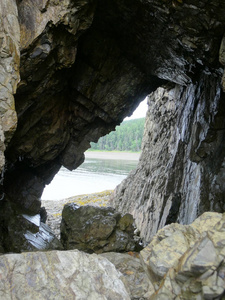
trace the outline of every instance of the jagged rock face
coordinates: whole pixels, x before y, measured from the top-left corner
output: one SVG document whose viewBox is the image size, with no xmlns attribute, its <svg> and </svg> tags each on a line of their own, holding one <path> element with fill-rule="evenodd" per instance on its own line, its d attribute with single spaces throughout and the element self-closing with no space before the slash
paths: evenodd
<svg viewBox="0 0 225 300">
<path fill-rule="evenodd" d="M 74 203 L 70 203 L 65 205 L 62 212 L 62 219 L 60 228 L 61 236 L 61 241 L 65 250 L 76 249 L 90 253 L 100 253 L 113 251 L 116 252 L 121 252 L 136 251 L 141 249 L 134 237 L 134 219 L 129 213 L 122 216 L 112 208 L 108 207 L 80 206 L 80 207 Z"/>
<path fill-rule="evenodd" d="M 224 43 L 221 44 L 224 32 L 224 22 L 225 3 L 221 0 L 211 2 L 192 0 L 184 1 L 102 0 L 82 0 L 78 2 L 70 0 L 59 1 L 51 0 L 25 0 L 19 1 L 8 0 L 5 4 L 1 4 L 2 23 L 1 30 L 1 63 L 2 68 L 1 104 L 8 103 L 2 114 L 1 152 L 7 144 L 5 153 L 7 166 L 4 178 L 3 191 L 5 195 L 5 201 L 11 202 L 15 209 L 30 214 L 37 214 L 40 208 L 40 197 L 44 187 L 51 180 L 62 165 L 70 169 L 76 168 L 84 159 L 83 152 L 89 147 L 90 141 L 94 141 L 115 128 L 125 116 L 129 115 L 144 97 L 167 81 L 182 85 L 195 84 L 200 80 L 202 71 L 207 68 L 211 71 L 224 66 Z M 15 91 L 15 105 L 18 118 L 17 130 L 13 136 L 16 120 L 12 95 Z M 16 91 L 19 74 L 21 79 Z M 5 144 L 3 132 L 7 132 Z M 5 164 L 3 154 L 1 165 Z M 10 216 L 5 215 L 6 223 Z M 222 79 L 218 76 L 218 82 Z"/>
<path fill-rule="evenodd" d="M 0 11 L 1 15 L 0 22 L 0 90 L 0 151 L 0 171 L 2 172 L 5 162 L 4 154 L 5 148 L 12 136 L 16 128 L 17 118 L 15 110 L 14 99 L 13 95 L 16 91 L 17 84 L 19 80 L 19 67 L 20 57 L 19 46 L 20 36 L 17 5 L 16 5 L 15 1 L 10 1 L 7 4 L 5 0 L 0 3 Z"/>
<path fill-rule="evenodd" d="M 37 212 L 40 206 L 37 200 L 36 208 L 28 207 L 32 200 L 22 196 L 29 189 L 31 196 L 36 199 L 40 197 L 45 184 L 49 183 L 62 164 L 69 169 L 74 169 L 82 163 L 84 158 L 83 153 L 90 145 L 90 141 L 95 141 L 101 136 L 114 129 L 116 124 L 120 123 L 125 115 L 131 112 L 132 107 L 142 99 L 157 84 L 149 85 L 143 73 L 137 67 L 122 56 L 120 48 L 112 38 L 105 38 L 97 31 L 82 38 L 82 34 L 88 29 L 92 22 L 95 6 L 94 1 L 81 1 L 78 5 L 71 1 L 64 1 L 57 4 L 53 1 L 40 1 L 35 4 L 31 1 L 22 1 L 18 6 L 21 31 L 21 58 L 20 69 L 21 81 L 18 87 L 16 97 L 16 109 L 19 119 L 16 133 L 7 150 L 8 171 L 5 182 L 5 191 L 12 198 L 19 197 L 11 190 L 12 179 L 21 190 L 18 202 L 27 202 L 26 206 L 29 210 Z M 18 171 L 20 175 L 20 180 L 17 184 Z"/>
<path fill-rule="evenodd" d="M 148 76 L 152 75 L 178 83 L 182 85 L 192 81 L 194 75 L 203 64 L 209 66 L 218 62 L 218 51 L 223 33 L 224 15 L 225 4 L 221 1 L 216 1 L 212 2 L 191 0 L 185 1 L 177 1 L 151 0 L 143 1 L 132 0 L 112 1 L 109 0 L 105 1 L 99 1 L 100 4 L 96 13 L 99 18 L 94 19 L 94 23 L 102 32 L 106 27 L 110 35 L 114 36 L 128 57 L 144 70 Z"/>
<path fill-rule="evenodd" d="M 147 241 L 161 228 L 166 224 L 177 222 L 185 224 L 191 223 L 196 217 L 205 211 L 212 211 L 223 212 L 225 208 L 225 203 L 224 199 L 225 189 L 224 181 L 225 177 L 224 161 L 225 137 L 225 109 L 224 104 L 225 96 L 220 87 L 221 74 L 204 72 L 198 83 L 182 87 L 178 85 L 166 89 L 160 88 L 149 96 L 148 102 L 149 108 L 146 119 L 145 129 L 140 160 L 136 170 L 131 173 L 116 189 L 113 196 L 113 205 L 119 210 L 133 214 L 142 237 Z"/>
<path fill-rule="evenodd" d="M 220 299 L 224 299 L 225 283 L 224 275 L 225 267 L 225 245 L 224 241 L 225 221 L 225 214 L 211 213 L 205 213 L 190 225 L 185 225 L 173 224 L 166 226 L 158 232 L 151 242 L 141 253 L 143 260 L 148 267 L 149 277 L 155 289 L 155 293 L 153 293 L 149 299 L 153 300 L 158 299 Z"/>
</svg>

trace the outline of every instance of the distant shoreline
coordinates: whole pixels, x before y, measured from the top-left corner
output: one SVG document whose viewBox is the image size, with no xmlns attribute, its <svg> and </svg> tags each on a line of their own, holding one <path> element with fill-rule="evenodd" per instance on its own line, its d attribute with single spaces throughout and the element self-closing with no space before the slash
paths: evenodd
<svg viewBox="0 0 225 300">
<path fill-rule="evenodd" d="M 87 151 L 84 153 L 85 157 L 85 158 L 92 159 L 98 159 L 123 160 L 129 160 L 138 161 L 140 156 L 140 152 L 136 153 L 129 152 L 103 151 Z"/>
</svg>

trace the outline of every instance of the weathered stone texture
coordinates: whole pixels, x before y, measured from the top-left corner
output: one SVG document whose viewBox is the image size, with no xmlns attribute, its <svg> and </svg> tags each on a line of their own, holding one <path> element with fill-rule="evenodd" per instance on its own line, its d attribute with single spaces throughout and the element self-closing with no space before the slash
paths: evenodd
<svg viewBox="0 0 225 300">
<path fill-rule="evenodd" d="M 224 299 L 225 285 L 225 215 L 211 212 L 203 214 L 190 225 L 171 224 L 166 226 L 158 232 L 147 247 L 141 251 L 141 260 L 137 253 L 132 252 L 128 254 L 122 253 L 106 253 L 99 255 L 94 254 L 90 255 L 76 250 L 40 252 L 27 252 L 20 254 L 6 254 L 0 256 L 0 299 L 60 299 L 116 299 L 150 300 L 169 299 L 195 300 L 216 299 L 220 300 Z"/>
<path fill-rule="evenodd" d="M 90 255 L 74 250 L 76 251 L 58 251 L 25 253 L 21 254 L 9 254 L 0 257 L 0 273 L 1 277 L 0 286 L 0 297 L 5 300 L 16 299 L 21 299 L 25 300 L 32 299 L 67 300 L 72 299 L 81 300 L 85 299 L 90 300 L 94 299 L 99 300 L 111 299 L 116 300 L 129 300 L 130 298 L 121 279 L 121 275 L 108 260 L 95 254 Z"/>
<path fill-rule="evenodd" d="M 139 247 L 134 238 L 134 219 L 129 213 L 122 216 L 111 207 L 105 208 L 90 206 L 79 206 L 74 203 L 70 203 L 65 205 L 62 212 L 62 218 L 60 230 L 61 230 L 61 241 L 65 250 L 76 249 L 91 253 L 96 252 L 94 253 L 111 252 L 109 251 L 121 252 L 136 251 Z"/>
<path fill-rule="evenodd" d="M 142 147 L 142 152 L 138 166 L 116 189 L 113 196 L 112 204 L 120 211 L 132 213 L 143 238 L 148 241 L 156 232 L 166 224 L 173 222 L 179 222 L 185 224 L 190 223 L 204 211 L 214 211 L 223 212 L 225 208 L 224 196 L 225 192 L 224 148 L 225 126 L 224 95 L 220 89 L 221 73 L 207 71 L 202 73 L 197 84 L 193 84 L 183 87 L 178 85 L 159 89 L 150 95 L 148 100 L 149 108 L 146 119 L 145 130 Z"/>
<path fill-rule="evenodd" d="M 196 244 L 204 235 L 203 233 L 213 229 L 212 228 L 222 219 L 222 214 L 214 213 L 206 213 L 201 216 L 194 222 L 190 225 L 182 225 L 175 223 L 166 226 L 162 229 L 154 236 L 149 245 L 144 248 L 141 252 L 142 257 L 144 261 L 148 266 L 152 276 L 152 272 L 157 277 L 162 278 L 167 273 L 170 268 L 175 266 L 179 261 L 181 257 L 189 248 L 193 248 Z"/>
<path fill-rule="evenodd" d="M 184 225 L 172 224 L 167 226 L 160 230 L 150 243 L 141 253 L 144 261 L 148 267 L 149 276 L 154 287 L 155 291 L 149 299 L 153 300 L 166 299 L 182 299 L 187 300 L 191 299 L 195 300 L 212 299 L 223 299 L 225 290 L 225 279 L 224 275 L 225 265 L 225 214 L 211 213 L 205 213 L 190 225 Z"/>
<path fill-rule="evenodd" d="M 106 258 L 115 265 L 116 269 L 122 274 L 121 278 L 132 300 L 148 300 L 154 291 L 153 285 L 151 283 L 145 270 L 139 257 L 139 253 L 131 252 L 129 254 L 125 253 L 120 253 L 110 252 L 106 253 L 100 255 Z"/>
<path fill-rule="evenodd" d="M 16 2 L 11 0 L 6 2 L 5 0 L 0 2 L 0 171 L 2 171 L 5 162 L 4 157 L 5 145 L 7 145 L 11 138 L 16 128 L 17 120 L 17 116 L 15 110 L 14 100 L 14 96 L 13 96 L 16 92 L 17 84 L 19 80 L 19 75 L 20 53 L 19 49 L 20 43 L 20 34 L 18 18 L 18 12 Z"/>
<path fill-rule="evenodd" d="M 225 36 L 224 36 L 221 43 L 219 54 L 219 59 L 220 63 L 224 66 L 225 69 Z M 223 90 L 225 93 L 225 70 L 224 70 L 222 80 L 222 84 Z"/>
<path fill-rule="evenodd" d="M 61 24 L 66 28 L 66 30 L 74 35 L 77 35 L 89 27 L 92 21 L 92 18 L 88 18 L 88 13 L 84 19 L 78 18 L 80 9 L 81 10 L 86 6 L 91 4 L 91 1 L 85 0 L 81 1 L 75 5 L 69 0 L 56 1 L 54 0 L 23 0 L 18 4 L 19 12 L 19 16 L 21 36 L 21 48 L 26 49 L 45 31 L 48 26 L 48 23 L 51 23 L 51 26 L 57 26 Z M 51 49 L 50 45 L 48 44 L 42 44 L 42 48 L 35 48 L 31 55 L 33 58 L 40 55 L 43 52 L 47 54 Z M 92 14 L 93 16 L 93 9 Z"/>
</svg>

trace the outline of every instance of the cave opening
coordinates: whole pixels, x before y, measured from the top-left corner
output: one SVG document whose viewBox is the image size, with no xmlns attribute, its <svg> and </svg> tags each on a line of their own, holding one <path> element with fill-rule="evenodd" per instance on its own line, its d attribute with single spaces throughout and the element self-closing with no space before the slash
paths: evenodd
<svg viewBox="0 0 225 300">
<path fill-rule="evenodd" d="M 122 137 L 118 137 L 117 135 L 111 143 L 115 143 L 115 140 L 120 139 L 117 144 L 121 143 L 124 144 L 125 132 L 130 129 L 131 135 L 135 130 L 134 136 L 130 137 L 131 141 L 138 143 L 138 148 L 132 151 L 130 143 L 127 147 L 127 150 L 118 150 L 120 149 L 112 150 L 111 148 L 107 150 L 99 150 L 93 147 L 99 144 L 97 143 L 91 143 L 90 151 L 85 152 L 85 161 L 75 170 L 71 171 L 62 166 L 58 172 L 54 177 L 50 184 L 46 185 L 41 198 L 43 200 L 59 200 L 79 195 L 101 192 L 107 190 L 112 190 L 126 178 L 130 171 L 134 170 L 136 168 L 140 154 L 141 144 L 140 138 L 142 141 L 146 113 L 148 108 L 147 101 L 147 96 L 137 107 L 134 111 L 131 116 L 126 117 L 124 120 L 116 129 L 122 125 L 125 120 L 126 124 Z M 134 122 L 126 122 L 130 120 L 137 120 Z M 131 125 L 133 128 L 128 129 Z M 116 130 L 113 132 L 116 134 Z"/>
</svg>

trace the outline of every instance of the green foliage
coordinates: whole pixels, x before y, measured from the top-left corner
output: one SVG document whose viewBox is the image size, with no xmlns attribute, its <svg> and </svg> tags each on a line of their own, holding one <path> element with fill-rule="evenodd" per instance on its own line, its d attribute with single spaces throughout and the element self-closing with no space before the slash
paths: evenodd
<svg viewBox="0 0 225 300">
<path fill-rule="evenodd" d="M 112 151 L 114 150 L 119 151 L 128 151 L 137 152 L 141 150 L 141 144 L 144 130 L 145 118 L 140 118 L 142 119 L 137 119 L 124 121 L 121 125 L 116 127 L 116 130 L 103 137 L 100 138 L 97 143 L 91 143 L 91 150 Z"/>
</svg>

